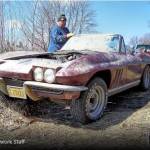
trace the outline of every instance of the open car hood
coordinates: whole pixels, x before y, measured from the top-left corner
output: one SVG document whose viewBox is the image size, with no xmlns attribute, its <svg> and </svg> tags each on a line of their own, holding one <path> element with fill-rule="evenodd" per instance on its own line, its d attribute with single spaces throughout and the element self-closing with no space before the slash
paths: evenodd
<svg viewBox="0 0 150 150">
<path fill-rule="evenodd" d="M 46 59 L 40 58 L 30 58 L 26 59 L 12 60 L 4 60 L 2 64 L 0 64 L 0 71 L 9 72 L 21 73 L 25 73 L 25 74 L 29 73 L 33 66 L 39 66 L 47 68 L 51 68 L 56 69 L 58 67 L 59 67 L 63 66 L 62 62 L 61 62 L 57 60 Z"/>
</svg>

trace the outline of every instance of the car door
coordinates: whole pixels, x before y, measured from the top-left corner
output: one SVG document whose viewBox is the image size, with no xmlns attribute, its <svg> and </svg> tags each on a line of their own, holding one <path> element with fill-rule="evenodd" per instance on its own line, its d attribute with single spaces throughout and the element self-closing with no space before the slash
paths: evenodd
<svg viewBox="0 0 150 150">
<path fill-rule="evenodd" d="M 127 55 L 126 53 L 127 59 L 127 63 L 128 61 L 127 66 L 127 83 L 129 83 L 140 80 L 143 70 L 142 61 L 141 57 L 138 56 L 140 55 L 134 54 L 133 54 L 127 50 Z M 124 42 L 123 40 L 122 42 Z"/>
<path fill-rule="evenodd" d="M 116 43 L 113 45 L 117 45 L 116 48 L 112 48 L 116 51 L 114 51 L 116 58 L 117 56 L 117 61 L 115 63 L 115 67 L 113 68 L 112 75 L 112 81 L 111 88 L 116 88 L 121 87 L 121 86 L 126 84 L 127 72 L 127 68 L 126 55 L 126 51 L 124 47 L 122 47 L 121 43 L 122 37 L 120 36 L 118 36 L 114 38 L 113 42 Z"/>
</svg>

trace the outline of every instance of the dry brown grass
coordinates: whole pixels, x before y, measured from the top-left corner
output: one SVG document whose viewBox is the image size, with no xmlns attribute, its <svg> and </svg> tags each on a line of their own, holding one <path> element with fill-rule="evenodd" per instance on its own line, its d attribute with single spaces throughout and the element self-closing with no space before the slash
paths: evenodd
<svg viewBox="0 0 150 150">
<path fill-rule="evenodd" d="M 26 103 L 22 101 L 15 101 L 10 100 L 7 104 L 1 101 L 0 108 L 0 124 L 1 130 L 0 139 L 7 139 L 8 137 L 11 139 L 25 139 L 27 143 L 23 145 L 27 147 L 30 146 L 35 145 L 42 148 L 69 148 L 79 146 L 85 148 L 85 146 L 89 148 L 92 147 L 103 147 L 107 148 L 118 147 L 122 147 L 137 146 L 138 148 L 149 147 L 150 123 L 150 104 L 149 99 L 150 95 L 150 91 L 144 92 L 140 92 L 138 89 L 134 88 L 125 92 L 110 98 L 109 101 L 108 107 L 102 118 L 96 122 L 86 125 L 82 125 L 73 121 L 72 117 L 70 114 L 69 110 L 65 110 L 64 107 L 55 104 L 48 101 L 34 103 L 30 105 L 31 110 L 31 116 L 26 118 L 23 114 Z"/>
</svg>

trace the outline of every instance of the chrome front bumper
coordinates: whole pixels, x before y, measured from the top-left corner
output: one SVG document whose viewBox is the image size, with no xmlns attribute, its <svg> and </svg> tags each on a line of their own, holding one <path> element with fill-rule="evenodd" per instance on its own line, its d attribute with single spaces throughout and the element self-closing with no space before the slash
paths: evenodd
<svg viewBox="0 0 150 150">
<path fill-rule="evenodd" d="M 36 101 L 40 99 L 42 98 L 40 97 L 46 97 L 59 99 L 63 98 L 64 99 L 69 99 L 78 97 L 80 94 L 80 92 L 88 90 L 88 88 L 84 86 L 72 86 L 68 85 L 52 84 L 39 82 L 33 81 L 26 81 L 21 84 L 23 85 L 15 85 L 16 86 L 14 87 L 20 87 L 24 88 L 26 95 L 32 99 L 32 100 Z M 4 78 L 0 78 L 0 91 L 6 94 L 7 95 L 9 95 L 7 89 L 7 83 L 2 79 Z M 14 86 L 13 84 L 9 86 Z"/>
<path fill-rule="evenodd" d="M 53 84 L 44 83 L 33 81 L 25 81 L 23 85 L 24 86 L 29 86 L 33 87 L 37 88 L 35 87 L 40 88 L 47 89 L 52 90 L 50 89 L 63 91 L 72 92 L 77 92 L 86 91 L 88 88 L 84 86 L 71 86 L 67 85 Z"/>
<path fill-rule="evenodd" d="M 85 91 L 89 88 L 82 86 L 71 86 L 67 85 L 53 84 L 44 83 L 33 81 L 25 81 L 23 85 L 25 87 L 26 93 L 31 99 L 37 101 L 35 100 L 39 100 L 42 97 L 47 97 L 51 99 L 51 100 L 54 99 L 61 100 L 59 99 L 68 100 L 75 99 L 79 98 L 80 94 L 80 92 Z"/>
</svg>

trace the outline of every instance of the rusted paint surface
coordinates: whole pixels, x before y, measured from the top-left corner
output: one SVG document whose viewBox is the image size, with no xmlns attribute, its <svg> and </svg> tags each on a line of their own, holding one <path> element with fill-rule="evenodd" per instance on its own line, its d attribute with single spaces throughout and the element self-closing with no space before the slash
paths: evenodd
<svg viewBox="0 0 150 150">
<path fill-rule="evenodd" d="M 9 78 L 14 78 L 26 81 L 27 80 L 33 80 L 33 69 L 38 66 L 44 69 L 49 68 L 56 70 L 56 78 L 55 83 L 59 84 L 74 85 L 86 85 L 93 76 L 97 73 L 102 71 L 109 70 L 111 75 L 111 80 L 108 89 L 112 89 L 120 86 L 140 79 L 142 75 L 145 65 L 150 64 L 150 55 L 145 53 L 141 53 L 134 55 L 129 53 L 98 51 L 91 51 L 87 50 L 81 51 L 67 51 L 63 50 L 65 51 L 61 51 L 51 54 L 47 53 L 35 55 L 22 56 L 9 60 L 5 60 L 0 62 L 0 77 Z M 54 95 L 40 92 L 30 91 L 30 95 L 34 94 L 35 100 L 37 94 L 37 97 L 47 97 L 57 99 L 77 99 L 81 94 L 77 92 L 65 92 L 61 95 Z"/>
</svg>

